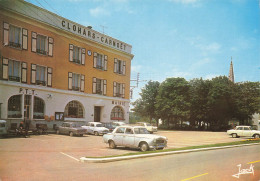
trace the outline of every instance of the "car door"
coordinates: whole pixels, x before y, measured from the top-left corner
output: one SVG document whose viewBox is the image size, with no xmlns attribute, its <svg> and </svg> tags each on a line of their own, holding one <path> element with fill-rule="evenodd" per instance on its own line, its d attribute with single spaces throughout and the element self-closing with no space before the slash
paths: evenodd
<svg viewBox="0 0 260 181">
<path fill-rule="evenodd" d="M 243 127 L 238 127 L 236 130 L 237 135 L 239 136 L 243 136 Z"/>
<path fill-rule="evenodd" d="M 65 134 L 65 129 L 66 123 L 63 123 L 59 128 L 60 135 L 61 134 Z"/>
<path fill-rule="evenodd" d="M 135 140 L 135 136 L 132 128 L 126 128 L 125 133 L 123 137 L 123 145 L 126 146 L 130 147 L 134 147 Z"/>
<path fill-rule="evenodd" d="M 64 134 L 69 134 L 70 126 L 69 122 L 68 124 L 67 122 L 64 128 Z"/>
<path fill-rule="evenodd" d="M 248 127 L 244 127 L 243 134 L 243 136 L 248 137 L 252 136 L 251 133 L 251 129 Z"/>
<path fill-rule="evenodd" d="M 90 123 L 89 128 L 89 133 L 94 134 L 95 124 L 94 123 Z"/>
<path fill-rule="evenodd" d="M 118 127 L 114 135 L 113 139 L 116 145 L 121 146 L 123 145 L 123 140 L 125 129 L 124 127 Z"/>
</svg>

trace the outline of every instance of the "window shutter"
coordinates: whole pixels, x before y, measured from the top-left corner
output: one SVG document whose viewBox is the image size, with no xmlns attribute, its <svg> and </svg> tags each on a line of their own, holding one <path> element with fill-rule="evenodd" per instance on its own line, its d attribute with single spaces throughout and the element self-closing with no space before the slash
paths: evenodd
<svg viewBox="0 0 260 181">
<path fill-rule="evenodd" d="M 97 62 L 97 52 L 94 52 L 93 59 L 93 67 L 96 68 Z"/>
<path fill-rule="evenodd" d="M 104 79 L 103 82 L 103 95 L 106 95 L 107 85 L 107 80 Z"/>
<path fill-rule="evenodd" d="M 125 84 L 123 82 L 122 87 L 122 96 L 121 94 L 122 98 L 125 98 Z"/>
<path fill-rule="evenodd" d="M 117 59 L 115 57 L 114 62 L 114 71 L 116 74 L 117 70 Z"/>
<path fill-rule="evenodd" d="M 37 34 L 38 33 L 32 32 L 32 47 L 31 51 L 34 52 L 36 52 L 36 48 L 37 38 Z"/>
<path fill-rule="evenodd" d="M 47 85 L 48 87 L 52 87 L 52 68 L 48 67 L 47 70 Z"/>
<path fill-rule="evenodd" d="M 123 61 L 123 67 L 122 72 L 123 70 L 123 75 L 127 74 L 126 73 L 126 61 Z"/>
<path fill-rule="evenodd" d="M 107 58 L 108 58 L 106 54 L 104 57 L 104 70 L 107 71 Z"/>
<path fill-rule="evenodd" d="M 26 29 L 22 29 L 22 49 L 27 50 L 28 48 L 28 30 Z"/>
<path fill-rule="evenodd" d="M 8 80 L 8 59 L 7 58 L 3 58 L 3 64 L 2 69 L 3 67 L 3 73 L 2 78 L 6 80 Z"/>
<path fill-rule="evenodd" d="M 7 46 L 9 43 L 9 24 L 4 22 L 4 46 Z"/>
<path fill-rule="evenodd" d="M 69 61 L 72 62 L 73 62 L 73 45 L 71 44 L 69 44 Z"/>
<path fill-rule="evenodd" d="M 53 45 L 54 41 L 53 38 L 49 37 L 48 40 L 48 56 L 53 56 Z"/>
<path fill-rule="evenodd" d="M 118 97 L 123 97 L 123 85 L 124 84 L 120 83 L 120 96 Z"/>
<path fill-rule="evenodd" d="M 72 90 L 72 79 L 73 73 L 69 72 L 68 75 L 68 89 L 71 90 Z"/>
<path fill-rule="evenodd" d="M 96 79 L 97 78 L 93 77 L 93 86 L 92 90 L 93 94 L 96 94 Z"/>
<path fill-rule="evenodd" d="M 85 75 L 81 75 L 81 84 L 80 88 L 82 92 L 84 92 L 85 84 Z"/>
<path fill-rule="evenodd" d="M 117 89 L 116 90 L 117 86 L 116 88 L 117 83 L 115 82 L 113 82 L 113 96 L 116 97 L 117 91 L 116 93 Z"/>
<path fill-rule="evenodd" d="M 21 79 L 22 83 L 27 83 L 27 63 L 26 62 L 22 62 L 22 81 Z"/>
<path fill-rule="evenodd" d="M 36 83 L 36 65 L 35 64 L 31 64 L 31 83 L 34 84 Z"/>
<path fill-rule="evenodd" d="M 80 50 L 82 51 L 81 54 L 82 58 L 81 56 L 81 64 L 84 65 L 85 65 L 85 54 L 86 50 L 87 49 L 83 48 Z"/>
</svg>

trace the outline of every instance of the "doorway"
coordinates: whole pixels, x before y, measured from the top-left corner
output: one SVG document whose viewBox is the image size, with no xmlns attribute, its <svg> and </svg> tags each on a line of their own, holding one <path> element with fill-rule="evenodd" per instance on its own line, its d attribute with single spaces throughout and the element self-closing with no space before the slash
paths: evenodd
<svg viewBox="0 0 260 181">
<path fill-rule="evenodd" d="M 101 107 L 99 106 L 95 106 L 94 109 L 94 122 L 100 122 L 100 121 Z"/>
<path fill-rule="evenodd" d="M 31 96 L 29 95 L 25 95 L 24 108 L 24 118 L 26 119 L 30 119 L 30 112 L 31 100 Z"/>
</svg>

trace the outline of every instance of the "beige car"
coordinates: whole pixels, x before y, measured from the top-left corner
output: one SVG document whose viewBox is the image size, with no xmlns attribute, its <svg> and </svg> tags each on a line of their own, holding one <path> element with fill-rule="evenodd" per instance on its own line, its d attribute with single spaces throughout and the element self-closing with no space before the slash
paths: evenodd
<svg viewBox="0 0 260 181">
<path fill-rule="evenodd" d="M 153 126 L 149 123 L 143 122 L 138 122 L 136 123 L 138 126 L 142 126 L 145 127 L 152 135 L 153 132 L 157 132 L 157 127 Z"/>
</svg>

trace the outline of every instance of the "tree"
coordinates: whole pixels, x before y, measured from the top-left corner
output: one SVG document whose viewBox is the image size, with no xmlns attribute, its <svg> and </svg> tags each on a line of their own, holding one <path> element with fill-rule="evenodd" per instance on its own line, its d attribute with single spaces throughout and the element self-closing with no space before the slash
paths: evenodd
<svg viewBox="0 0 260 181">
<path fill-rule="evenodd" d="M 158 81 L 149 81 L 141 91 L 140 95 L 141 97 L 142 98 L 138 99 L 133 103 L 134 107 L 132 110 L 136 112 L 138 114 L 145 117 L 148 117 L 151 124 L 152 119 L 156 119 L 157 120 L 157 124 L 158 126 L 158 122 L 155 109 L 156 100 L 156 96 L 157 96 L 160 84 Z"/>
<path fill-rule="evenodd" d="M 240 124 L 246 124 L 251 125 L 249 124 L 251 123 L 247 122 L 250 118 L 251 120 L 254 113 L 258 113 L 260 110 L 260 82 L 244 82 L 242 83 L 238 83 L 236 84 L 235 95 L 235 99 L 236 109 L 235 116 L 239 121 L 240 119 Z"/>
<path fill-rule="evenodd" d="M 175 124 L 179 121 L 181 122 L 181 127 L 183 121 L 188 119 L 189 113 L 189 109 L 190 105 L 189 100 L 189 85 L 187 81 L 183 78 L 167 78 L 160 86 L 157 98 L 156 105 L 156 110 L 158 117 L 159 115 L 161 119 L 168 121 L 168 127 L 170 122 L 171 122 Z"/>
<path fill-rule="evenodd" d="M 209 118 L 209 122 L 213 125 L 214 125 L 220 128 L 220 127 L 228 125 L 228 121 L 232 118 L 234 117 L 235 108 L 234 93 L 234 83 L 228 80 L 228 78 L 224 76 L 220 76 L 215 78 L 214 78 L 210 81 L 209 98 L 208 102 L 209 110 L 208 114 Z"/>
<path fill-rule="evenodd" d="M 201 78 L 199 79 L 194 79 L 189 82 L 190 86 L 190 105 L 191 103 L 190 110 L 190 123 L 192 127 L 196 127 L 194 126 L 197 125 L 201 126 L 201 123 L 209 123 L 208 115 L 209 111 L 209 99 L 210 81 L 208 80 L 204 80 Z"/>
</svg>

